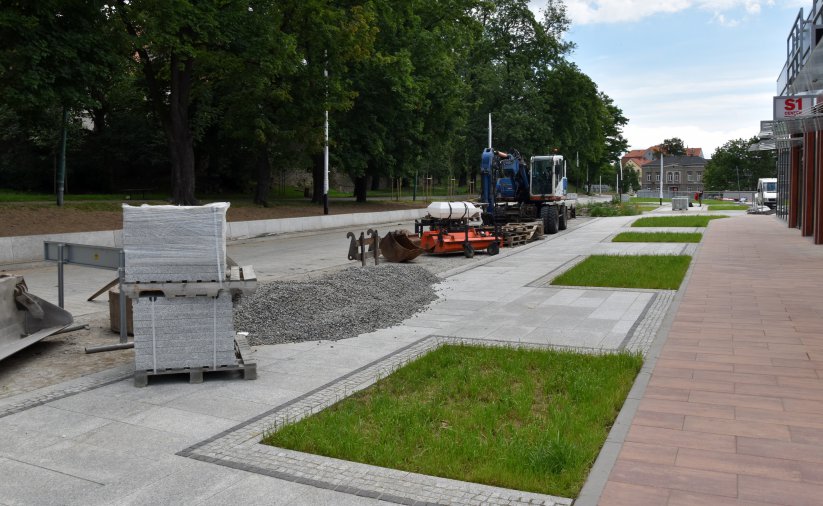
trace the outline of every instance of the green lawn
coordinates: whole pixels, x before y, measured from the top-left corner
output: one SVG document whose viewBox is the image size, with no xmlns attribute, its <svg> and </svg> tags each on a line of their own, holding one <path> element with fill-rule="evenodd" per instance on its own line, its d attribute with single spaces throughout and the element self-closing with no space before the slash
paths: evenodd
<svg viewBox="0 0 823 506">
<path fill-rule="evenodd" d="M 746 211 L 749 207 L 748 205 L 730 204 L 715 204 L 713 205 L 709 205 L 708 208 L 709 211 L 716 211 L 735 210 L 739 210 Z"/>
<path fill-rule="evenodd" d="M 357 462 L 471 482 L 573 498 L 577 496 L 641 366 L 642 357 L 631 354 L 586 355 L 568 352 L 461 346 L 444 346 L 395 372 L 368 389 L 354 395 L 317 414 L 266 436 L 266 444 Z"/>
<path fill-rule="evenodd" d="M 711 220 L 723 218 L 727 218 L 729 216 L 719 216 L 696 215 L 692 216 L 676 216 L 650 217 L 640 218 L 632 223 L 632 227 L 706 227 Z"/>
<path fill-rule="evenodd" d="M 614 237 L 612 242 L 671 242 L 694 243 L 699 243 L 703 235 L 700 233 L 657 232 L 651 232 L 647 233 L 641 232 L 623 232 Z"/>
<path fill-rule="evenodd" d="M 691 257 L 687 255 L 593 255 L 554 279 L 552 285 L 661 289 L 677 290 L 680 285 L 690 264 Z"/>
</svg>

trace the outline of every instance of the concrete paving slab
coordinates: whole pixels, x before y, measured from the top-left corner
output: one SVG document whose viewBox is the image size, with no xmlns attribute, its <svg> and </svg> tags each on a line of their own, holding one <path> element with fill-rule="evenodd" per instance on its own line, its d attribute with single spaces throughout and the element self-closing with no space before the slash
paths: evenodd
<svg viewBox="0 0 823 506">
<path fill-rule="evenodd" d="M 48 406 L 81 414 L 88 414 L 92 413 L 97 417 L 105 419 L 122 421 L 146 409 L 150 404 L 127 398 L 122 398 L 116 395 L 100 395 L 93 390 L 53 401 Z"/>
<path fill-rule="evenodd" d="M 90 482 L 108 485 L 120 483 L 127 484 L 153 482 L 175 471 L 177 466 L 166 458 L 160 460 L 144 457 L 119 449 L 104 448 L 71 440 L 67 440 L 17 457 L 22 462 Z M 93 462 L 93 467 L 87 464 Z"/>
<path fill-rule="evenodd" d="M 231 427 L 237 423 L 233 420 L 196 413 L 177 408 L 165 406 L 152 406 L 126 419 L 123 423 L 161 430 L 194 438 L 204 439 L 214 434 Z"/>
<path fill-rule="evenodd" d="M 24 427 L 8 424 L 2 427 L 3 437 L 0 437 L 0 457 L 14 458 L 15 455 L 22 455 L 60 442 L 65 440 L 65 438 L 44 432 L 28 427 Z"/>
<path fill-rule="evenodd" d="M 314 504 L 335 505 L 347 499 L 332 492 L 323 493 L 314 487 L 281 480 L 262 475 L 250 474 L 237 483 L 208 498 L 203 504 L 218 506 L 236 506 L 240 504 L 266 504 L 274 506 L 298 504 Z M 354 496 L 348 504 L 365 504 L 378 503 L 378 501 Z"/>
<path fill-rule="evenodd" d="M 13 426 L 19 428 L 29 429 L 62 438 L 73 438 L 94 430 L 108 423 L 109 420 L 90 414 L 78 413 L 61 409 L 47 405 L 41 405 L 1 418 L 0 419 L 0 428 L 4 429 L 8 426 Z"/>
<path fill-rule="evenodd" d="M 101 483 L 93 482 L 16 460 L 0 457 L 0 476 L 4 476 L 0 483 L 0 496 L 5 504 L 90 504 L 85 500 L 89 494 L 100 490 L 106 486 Z"/>
<path fill-rule="evenodd" d="M 160 459 L 176 453 L 196 442 L 197 438 L 177 434 L 164 430 L 160 430 L 122 422 L 114 421 L 74 438 L 76 442 L 112 451 L 119 451 L 149 459 Z"/>
<path fill-rule="evenodd" d="M 210 388 L 210 390 L 183 397 L 169 402 L 167 406 L 177 409 L 216 417 L 229 420 L 242 421 L 249 419 L 266 411 L 272 407 L 271 403 L 262 403 L 249 401 L 229 395 L 221 395 Z"/>
<path fill-rule="evenodd" d="M 226 489 L 237 484 L 248 475 L 244 472 L 177 457 L 167 458 L 165 464 L 174 466 L 175 470 L 158 480 L 147 483 L 136 483 L 112 504 L 125 505 L 148 505 L 155 506 L 159 504 L 199 504 L 208 502 L 209 498 Z"/>
</svg>

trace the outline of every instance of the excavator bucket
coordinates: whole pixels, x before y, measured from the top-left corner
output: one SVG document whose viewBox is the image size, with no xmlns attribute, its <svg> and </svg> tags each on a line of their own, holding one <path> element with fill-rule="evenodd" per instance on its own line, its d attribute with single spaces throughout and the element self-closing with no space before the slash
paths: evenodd
<svg viewBox="0 0 823 506">
<path fill-rule="evenodd" d="M 402 230 L 387 233 L 381 240 L 379 247 L 382 254 L 388 261 L 397 263 L 410 261 L 425 252 L 419 245 L 420 240 L 415 236 L 411 237 L 407 231 Z"/>
<path fill-rule="evenodd" d="M 28 293 L 24 279 L 20 276 L 6 275 L 0 275 L 0 360 L 5 358 L 61 330 L 73 322 L 73 318 L 71 314 L 61 308 Z"/>
</svg>

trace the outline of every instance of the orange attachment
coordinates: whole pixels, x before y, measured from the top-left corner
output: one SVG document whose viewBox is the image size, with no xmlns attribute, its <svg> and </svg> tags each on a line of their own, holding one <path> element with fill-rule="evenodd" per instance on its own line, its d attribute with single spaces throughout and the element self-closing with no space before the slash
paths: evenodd
<svg viewBox="0 0 823 506">
<path fill-rule="evenodd" d="M 487 249 L 495 242 L 497 247 L 492 246 L 493 251 L 503 245 L 502 240 L 487 232 L 473 228 L 469 228 L 468 232 L 464 231 L 453 231 L 451 232 L 435 230 L 422 232 L 420 247 L 432 254 L 442 254 L 466 252 L 464 245 L 467 241 L 474 251 Z"/>
</svg>

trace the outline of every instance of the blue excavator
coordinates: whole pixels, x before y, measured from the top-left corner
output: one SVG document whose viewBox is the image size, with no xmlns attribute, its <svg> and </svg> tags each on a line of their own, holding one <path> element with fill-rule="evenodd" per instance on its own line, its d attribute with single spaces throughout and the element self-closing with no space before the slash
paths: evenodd
<svg viewBox="0 0 823 506">
<path fill-rule="evenodd" d="M 528 165 L 516 148 L 507 152 L 496 151 L 491 148 L 485 148 L 481 160 L 481 204 L 485 209 L 483 217 L 485 223 L 495 225 L 510 223 L 542 220 L 544 234 L 554 234 L 567 228 L 567 221 L 576 216 L 575 200 L 567 199 L 567 182 L 565 165 L 563 157 L 559 155 L 532 156 Z"/>
</svg>

